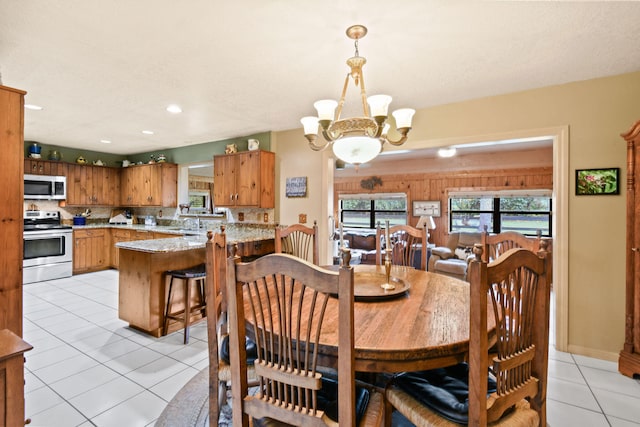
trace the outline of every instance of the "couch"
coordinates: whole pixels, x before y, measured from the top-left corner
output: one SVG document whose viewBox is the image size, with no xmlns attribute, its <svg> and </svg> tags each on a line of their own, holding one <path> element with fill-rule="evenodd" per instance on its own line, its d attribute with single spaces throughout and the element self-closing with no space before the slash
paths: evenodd
<svg viewBox="0 0 640 427">
<path fill-rule="evenodd" d="M 454 232 L 449 235 L 445 246 L 432 248 L 428 264 L 428 271 L 453 277 L 463 280 L 467 280 L 467 270 L 468 264 L 474 256 L 472 250 L 475 243 L 482 244 L 482 232 Z"/>
<path fill-rule="evenodd" d="M 346 244 L 351 250 L 352 258 L 356 259 L 360 256 L 360 263 L 365 264 L 376 264 L 376 230 L 362 229 L 364 230 L 345 230 L 343 233 L 343 239 L 345 240 Z"/>
</svg>

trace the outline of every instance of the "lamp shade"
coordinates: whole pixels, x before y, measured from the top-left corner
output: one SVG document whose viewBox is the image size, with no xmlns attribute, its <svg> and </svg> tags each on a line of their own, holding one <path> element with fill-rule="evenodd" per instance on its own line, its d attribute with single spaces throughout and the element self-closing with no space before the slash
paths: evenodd
<svg viewBox="0 0 640 427">
<path fill-rule="evenodd" d="M 356 165 L 367 162 L 375 158 L 380 152 L 382 148 L 382 145 L 379 139 L 366 137 L 357 136 L 355 137 L 344 137 L 337 140 L 333 143 L 333 151 L 336 157 L 347 163 L 355 164 Z"/>
<path fill-rule="evenodd" d="M 396 121 L 396 126 L 398 129 L 403 128 L 411 128 L 412 118 L 415 113 L 415 109 L 406 108 L 396 110 L 392 114 Z"/>
<path fill-rule="evenodd" d="M 330 120 L 330 121 L 334 120 L 334 116 L 335 110 L 338 104 L 336 100 L 319 100 L 314 103 L 314 107 L 315 107 L 318 113 L 319 120 Z"/>
<path fill-rule="evenodd" d="M 304 117 L 300 120 L 303 125 L 305 135 L 317 135 L 318 133 L 318 123 L 319 119 L 317 117 L 311 116 L 307 116 L 305 117 Z"/>
<path fill-rule="evenodd" d="M 425 226 L 428 230 L 437 228 L 436 227 L 436 226 L 432 216 L 421 216 L 416 226 L 416 228 L 425 228 Z"/>
<path fill-rule="evenodd" d="M 392 100 L 392 97 L 387 95 L 374 95 L 368 97 L 367 100 L 370 107 L 370 112 L 372 117 L 381 116 L 388 116 L 388 107 Z"/>
</svg>

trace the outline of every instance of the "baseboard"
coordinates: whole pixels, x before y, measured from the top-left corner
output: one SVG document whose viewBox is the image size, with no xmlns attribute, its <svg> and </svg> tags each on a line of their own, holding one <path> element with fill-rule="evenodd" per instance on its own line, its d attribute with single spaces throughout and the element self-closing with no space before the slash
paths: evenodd
<svg viewBox="0 0 640 427">
<path fill-rule="evenodd" d="M 619 357 L 619 352 L 609 352 L 586 347 L 578 346 L 569 344 L 568 348 L 568 352 L 584 356 L 608 361 L 617 362 Z"/>
</svg>

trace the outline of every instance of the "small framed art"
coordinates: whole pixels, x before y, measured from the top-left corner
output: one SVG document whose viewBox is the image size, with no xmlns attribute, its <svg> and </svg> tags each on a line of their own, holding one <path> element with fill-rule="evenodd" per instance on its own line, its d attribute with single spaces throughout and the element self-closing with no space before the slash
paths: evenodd
<svg viewBox="0 0 640 427">
<path fill-rule="evenodd" d="M 286 197 L 306 197 L 307 191 L 307 177 L 293 177 L 286 179 L 286 189 L 285 191 Z"/>
<path fill-rule="evenodd" d="M 576 195 L 618 195 L 620 190 L 619 187 L 619 168 L 601 168 L 597 169 L 577 169 L 575 175 Z"/>
<path fill-rule="evenodd" d="M 419 217 L 420 216 L 425 216 L 440 217 L 441 213 L 440 208 L 440 201 L 413 201 L 413 216 Z"/>
</svg>

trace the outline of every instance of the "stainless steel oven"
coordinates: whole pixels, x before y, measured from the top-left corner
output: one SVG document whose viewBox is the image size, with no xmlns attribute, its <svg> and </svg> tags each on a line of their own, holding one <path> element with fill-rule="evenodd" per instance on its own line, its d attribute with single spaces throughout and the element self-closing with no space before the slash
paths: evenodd
<svg viewBox="0 0 640 427">
<path fill-rule="evenodd" d="M 61 226 L 58 212 L 27 211 L 25 215 L 25 223 L 23 237 L 23 283 L 30 283 L 72 276 L 73 250 L 73 235 L 71 226 Z"/>
</svg>

